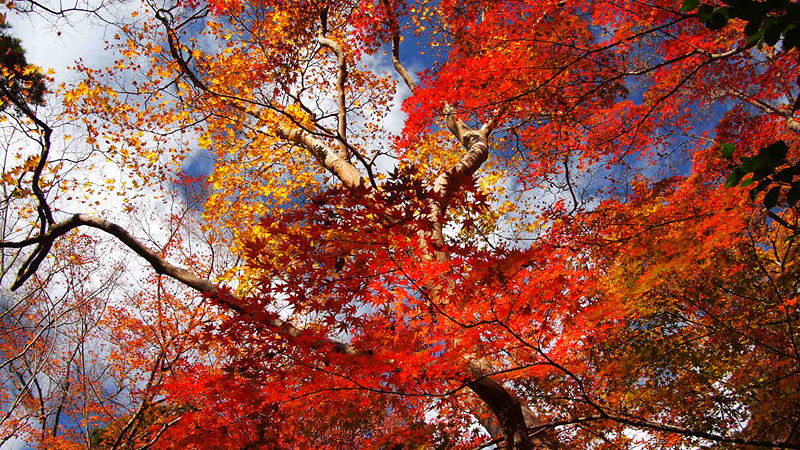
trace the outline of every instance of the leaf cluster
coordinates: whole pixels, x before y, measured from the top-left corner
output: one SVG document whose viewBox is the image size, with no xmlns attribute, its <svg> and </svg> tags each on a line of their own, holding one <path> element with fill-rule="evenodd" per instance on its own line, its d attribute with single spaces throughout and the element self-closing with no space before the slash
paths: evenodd
<svg viewBox="0 0 800 450">
<path fill-rule="evenodd" d="M 800 176 L 800 163 L 791 164 L 787 160 L 789 148 L 785 141 L 781 140 L 760 149 L 757 155 L 750 157 L 742 157 L 741 164 L 733 169 L 726 181 L 726 187 L 734 187 L 741 184 L 741 188 L 756 184 L 749 191 L 750 199 L 754 200 L 759 193 L 767 191 L 762 202 L 767 209 L 774 208 L 777 204 L 781 191 L 786 189 L 786 198 L 789 206 L 795 206 L 800 199 L 800 180 L 796 181 L 795 177 Z M 734 149 L 732 144 L 726 143 L 721 145 L 721 151 L 726 158 L 732 159 Z M 747 175 L 751 176 L 742 182 Z"/>
<path fill-rule="evenodd" d="M 747 22 L 744 31 L 750 43 L 758 42 L 760 45 L 775 46 L 783 36 L 783 48 L 787 51 L 800 46 L 800 4 L 789 0 L 770 0 L 764 1 L 742 0 L 722 0 L 727 6 L 717 7 L 708 3 L 701 3 L 697 0 L 684 0 L 681 9 L 684 13 L 696 10 L 697 17 L 710 29 L 717 30 L 726 26 L 731 19 L 739 19 Z"/>
<path fill-rule="evenodd" d="M 3 102 L 1 107 L 5 109 L 10 103 L 19 102 L 34 105 L 43 105 L 46 91 L 45 75 L 36 68 L 30 65 L 27 61 L 20 40 L 9 35 L 10 25 L 3 20 L 0 24 L 0 69 L 3 73 L 0 77 L 0 91 L 3 97 L 10 99 Z"/>
</svg>

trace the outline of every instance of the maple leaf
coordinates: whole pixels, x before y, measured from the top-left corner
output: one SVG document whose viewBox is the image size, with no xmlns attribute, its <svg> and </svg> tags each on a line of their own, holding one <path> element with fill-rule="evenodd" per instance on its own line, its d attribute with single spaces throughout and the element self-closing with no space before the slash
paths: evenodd
<svg viewBox="0 0 800 450">
<path fill-rule="evenodd" d="M 38 70 L 26 64 L 3 64 L 2 102 L 5 126 L 29 140 L 23 150 L 10 138 L 5 145 L 3 273 L 18 274 L 11 287 L 24 292 L 0 317 L 11 333 L 1 339 L 0 401 L 9 412 L 2 431 L 51 448 L 81 445 L 228 448 L 471 448 L 497 445 L 512 449 L 722 446 L 729 444 L 797 449 L 797 254 L 791 237 L 799 223 L 793 179 L 798 159 L 796 9 L 793 3 L 599 2 L 226 1 L 194 2 L 124 18 L 112 66 L 103 71 L 76 64 L 83 78 L 53 95 L 65 113 L 55 121 L 35 108 Z M 94 215 L 73 213 L 72 197 L 87 199 L 113 186 L 124 200 L 121 211 L 142 212 L 133 200 L 151 191 L 168 202 L 126 228 Z M 112 275 L 95 290 L 92 276 L 110 267 L 108 246 L 126 247 L 154 269 L 129 288 Z M 179 170 L 193 141 L 214 164 L 206 179 L 194 179 Z M 82 127 L 85 139 L 54 146 L 63 122 Z M 118 170 L 89 183 L 69 171 L 98 171 L 98 157 Z M 400 129 L 387 122 L 400 89 L 407 118 Z M 32 389 L 35 380 L 54 379 L 59 389 Z M 100 339 L 109 350 L 92 352 L 91 339 Z M 165 233 L 154 232 L 156 217 L 163 217 Z M 409 57 L 412 40 L 423 57 Z M 474 435 L 477 422 L 491 437 Z"/>
</svg>

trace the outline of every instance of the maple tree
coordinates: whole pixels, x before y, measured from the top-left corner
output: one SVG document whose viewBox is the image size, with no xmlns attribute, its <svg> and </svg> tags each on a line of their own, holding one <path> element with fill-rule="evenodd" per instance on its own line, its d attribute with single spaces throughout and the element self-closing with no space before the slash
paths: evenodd
<svg viewBox="0 0 800 450">
<path fill-rule="evenodd" d="M 104 448 L 463 448 L 800 447 L 796 233 L 799 229 L 795 172 L 798 159 L 797 2 L 653 2 L 312 0 L 143 3 L 119 19 L 109 46 L 117 59 L 106 69 L 79 62 L 80 82 L 58 88 L 59 111 L 50 122 L 41 115 L 39 97 L 3 93 L 37 150 L 4 166 L 6 227 L 1 246 L 19 256 L 3 265 L 3 274 L 16 269 L 15 329 L 32 331 L 11 335 L 4 313 L 2 349 L 11 376 L 34 383 L 44 364 L 70 381 L 36 396 L 4 380 L 2 436 L 26 435 L 51 448 L 81 444 Z M 169 214 L 166 237 L 148 239 L 99 215 L 72 212 L 92 205 L 91 196 L 116 188 L 125 214 L 139 215 L 134 199 L 143 192 L 178 199 L 170 185 L 186 186 L 181 214 Z M 135 292 L 113 301 L 84 294 L 93 284 L 84 271 L 105 264 L 92 229 L 106 232 L 105 245 L 129 248 L 155 271 Z M 54 123 L 82 124 L 84 160 L 51 156 Z M 100 154 L 124 172 L 125 182 L 82 183 L 76 172 Z M 205 180 L 179 174 L 189 147 L 198 147 L 214 157 L 214 169 Z M 37 330 L 57 327 L 74 311 L 83 327 L 62 326 L 73 346 L 48 345 Z M 5 71 L 4 86 L 38 87 L 34 67 Z M 403 90 L 406 119 L 399 133 L 387 121 L 396 94 Z M 68 281 L 67 314 L 49 307 L 48 298 Z M 72 376 L 72 359 L 47 354 L 53 349 L 91 355 Z M 90 375 L 105 363 L 114 368 L 110 381 Z M 115 397 L 85 386 L 124 386 Z M 113 345 L 107 355 L 90 348 L 103 337 Z M 76 207 L 65 194 L 78 188 L 87 193 Z M 198 214 L 201 233 L 182 230 Z M 191 240 L 200 239 L 207 251 L 192 251 Z M 22 1 L 21 11 L 43 6 Z"/>
</svg>

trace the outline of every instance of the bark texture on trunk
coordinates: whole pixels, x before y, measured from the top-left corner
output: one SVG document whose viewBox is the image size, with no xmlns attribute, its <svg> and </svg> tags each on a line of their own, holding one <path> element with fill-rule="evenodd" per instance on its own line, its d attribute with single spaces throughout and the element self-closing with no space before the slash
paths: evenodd
<svg viewBox="0 0 800 450">
<path fill-rule="evenodd" d="M 484 359 L 468 363 L 472 380 L 467 382 L 467 386 L 490 408 L 497 420 L 502 437 L 506 448 L 510 450 L 554 450 L 559 448 L 558 443 L 546 434 L 531 435 L 529 429 L 538 425 L 531 410 L 525 405 L 506 387 L 489 376 L 492 372 L 488 367 L 488 363 Z"/>
</svg>

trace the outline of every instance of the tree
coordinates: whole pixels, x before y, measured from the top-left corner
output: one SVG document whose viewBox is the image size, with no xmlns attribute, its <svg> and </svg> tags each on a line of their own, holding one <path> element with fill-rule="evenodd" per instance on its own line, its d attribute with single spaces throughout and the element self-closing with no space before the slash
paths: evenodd
<svg viewBox="0 0 800 450">
<path fill-rule="evenodd" d="M 86 143 L 129 171 L 133 188 L 163 186 L 177 169 L 189 138 L 216 158 L 213 173 L 189 192 L 203 194 L 202 220 L 211 255 L 225 247 L 241 260 L 217 278 L 185 268 L 117 224 L 93 215 L 59 213 L 56 221 L 43 195 L 27 195 L 39 213 L 27 228 L 30 237 L 3 240 L 3 248 L 32 248 L 13 287 L 34 275 L 55 244 L 78 228 L 107 232 L 150 264 L 158 279 L 171 278 L 199 292 L 219 313 L 194 327 L 172 329 L 171 336 L 197 351 L 175 360 L 135 413 L 120 414 L 93 436 L 118 449 L 133 422 L 142 434 L 123 445 L 217 448 L 459 448 L 496 445 L 511 448 L 742 447 L 800 448 L 798 394 L 796 230 L 799 210 L 788 192 L 725 188 L 726 176 L 779 139 L 786 144 L 781 163 L 797 162 L 798 49 L 794 44 L 795 2 L 765 5 L 756 27 L 741 5 L 662 1 L 585 2 L 321 1 L 232 1 L 148 4 L 119 21 L 114 41 L 120 58 L 106 70 L 79 65 L 84 80 L 63 90 L 64 118 L 86 124 Z M 399 85 L 411 93 L 402 106 L 408 115 L 401 133 L 393 135 L 383 123 Z M 385 51 L 398 80 L 374 67 Z M 404 63 L 430 65 L 415 76 Z M 163 352 L 174 351 L 172 340 L 156 340 Z M 422 56 L 411 58 L 404 52 L 416 44 Z M 491 437 L 475 432 L 478 423 Z"/>
<path fill-rule="evenodd" d="M 52 104 L 44 88 L 30 80 L 53 81 L 38 68 L 25 62 L 19 41 L 7 35 L 4 40 L 11 45 L 4 67 L 3 104 L 14 108 L 3 108 L 3 175 L 2 230 L 4 243 L 22 240 L 22 245 L 5 246 L 0 263 L 0 280 L 10 285 L 15 271 L 19 274 L 16 295 L 5 288 L 0 296 L 0 446 L 37 442 L 43 448 L 76 448 L 77 444 L 94 445 L 100 427 L 114 431 L 109 448 L 142 446 L 153 443 L 161 430 L 168 429 L 175 420 L 161 404 L 160 388 L 166 378 L 188 357 L 203 358 L 192 341 L 192 331 L 206 323 L 208 308 L 197 304 L 197 296 L 175 290 L 174 284 L 152 276 L 144 289 L 127 284 L 124 273 L 138 269 L 112 253 L 117 242 L 75 231 L 53 220 L 76 203 L 85 208 L 102 203 L 89 195 L 98 192 L 90 177 L 99 152 L 92 148 L 75 148 L 67 134 L 75 131 Z M 195 271 L 213 274 L 215 269 L 203 265 L 222 263 L 219 257 L 208 257 L 197 242 L 187 243 L 192 235 L 191 218 L 186 217 L 193 207 L 188 194 L 185 201 L 174 202 L 163 228 L 170 237 L 163 245 L 151 238 L 159 219 L 151 217 L 148 226 L 133 226 L 164 254 L 180 260 Z M 125 210 L 135 211 L 135 196 L 125 197 Z M 30 242 L 40 246 L 35 252 L 24 252 Z M 156 421 L 151 411 L 162 411 Z M 59 239 L 46 239 L 48 231 Z M 81 202 L 67 203 L 81 196 Z M 105 188 L 114 190 L 108 180 Z"/>
<path fill-rule="evenodd" d="M 33 105 L 42 105 L 46 88 L 44 75 L 27 63 L 24 53 L 19 40 L 8 35 L 9 26 L 5 21 L 5 17 L 0 15 L 0 64 L 4 70 L 3 77 L 0 81 L 0 88 L 6 101 L 2 105 L 3 109 L 14 102 L 9 98 L 14 97 L 26 103 Z"/>
</svg>

